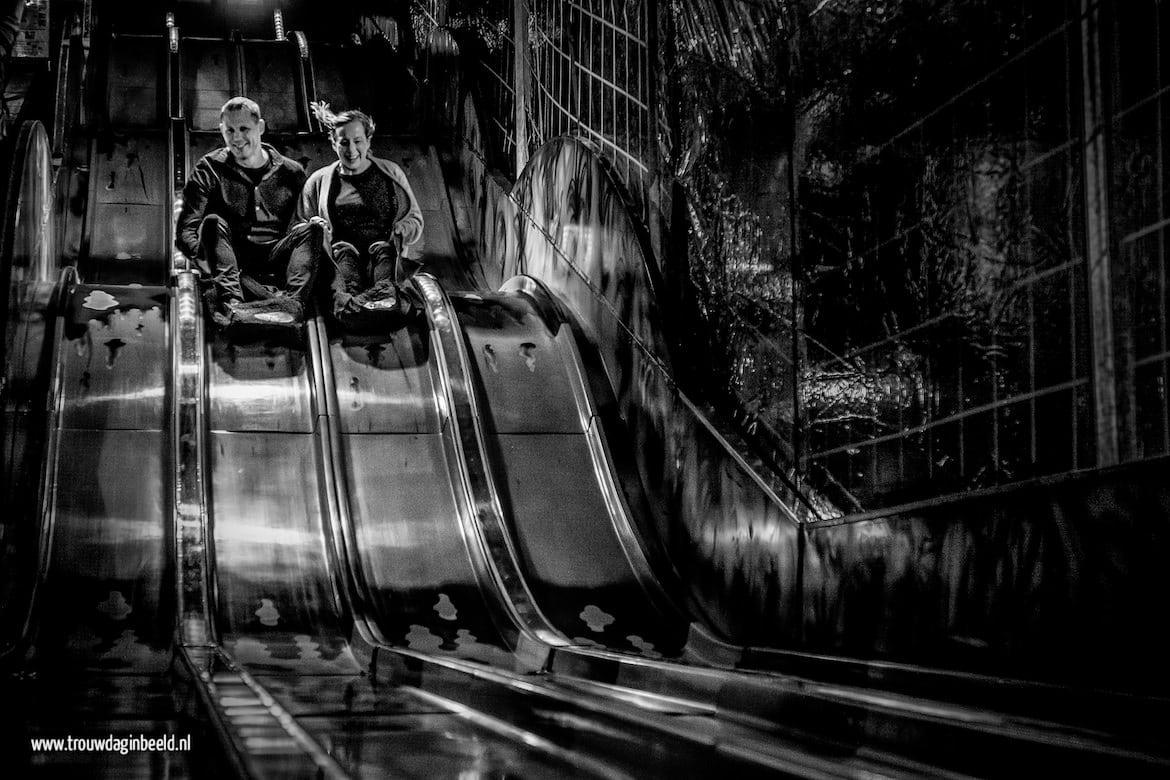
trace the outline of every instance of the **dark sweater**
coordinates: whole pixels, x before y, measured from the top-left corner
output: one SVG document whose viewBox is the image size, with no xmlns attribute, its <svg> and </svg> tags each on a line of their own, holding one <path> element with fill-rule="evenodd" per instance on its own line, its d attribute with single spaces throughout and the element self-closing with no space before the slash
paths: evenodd
<svg viewBox="0 0 1170 780">
<path fill-rule="evenodd" d="M 227 222 L 235 242 L 247 241 L 259 247 L 269 246 L 286 234 L 306 177 L 303 167 L 296 161 L 286 158 L 269 145 L 263 144 L 270 157 L 269 166 L 258 185 L 253 184 L 245 170 L 235 163 L 226 147 L 211 152 L 203 156 L 195 166 L 183 190 L 183 202 L 178 218 L 176 245 L 188 258 L 197 259 L 199 226 L 205 216 L 216 213 Z"/>
</svg>

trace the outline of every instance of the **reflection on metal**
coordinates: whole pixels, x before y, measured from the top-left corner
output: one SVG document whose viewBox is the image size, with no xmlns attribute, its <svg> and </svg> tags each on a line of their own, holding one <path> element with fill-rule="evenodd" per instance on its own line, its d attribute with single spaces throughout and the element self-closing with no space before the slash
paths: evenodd
<svg viewBox="0 0 1170 780">
<path fill-rule="evenodd" d="M 563 762 L 566 768 L 571 766 L 578 771 L 587 771 L 591 776 L 613 780 L 626 780 L 632 776 L 605 763 L 568 749 L 527 729 L 523 729 L 503 719 L 486 714 L 483 710 L 463 704 L 455 700 L 432 693 L 423 689 L 404 686 L 404 689 L 431 705 L 453 713 L 489 733 L 497 735 L 511 742 L 525 745 L 556 761 Z"/>
<path fill-rule="evenodd" d="M 106 425 L 104 417 L 79 417 L 70 410 L 88 399 L 62 384 L 87 357 L 76 349 L 75 335 L 87 322 L 79 304 L 88 289 L 78 286 L 72 268 L 63 272 L 58 302 L 50 383 L 47 400 L 44 460 L 36 516 L 24 519 L 37 529 L 34 549 L 23 549 L 36 569 L 19 638 L 33 639 L 29 630 L 36 621 L 36 652 L 44 657 L 61 657 L 78 666 L 156 674 L 165 670 L 172 631 L 163 611 L 169 592 L 164 576 L 163 530 L 159 521 L 163 515 L 161 414 L 146 415 L 121 428 Z M 144 363 L 163 361 L 161 339 L 145 337 Z M 148 293 L 123 309 L 128 315 L 138 305 L 153 305 Z M 150 381 L 151 371 L 139 372 L 138 385 Z M 134 394 L 135 379 L 123 383 Z M 78 420 L 84 424 L 70 428 L 68 420 Z M 124 368 L 119 364 L 108 367 L 115 372 Z"/>
<path fill-rule="evenodd" d="M 53 514 L 50 509 L 51 499 L 55 490 L 60 420 L 58 403 L 62 360 L 55 360 L 52 365 L 44 411 L 46 416 L 43 451 L 44 459 L 36 502 L 31 519 L 36 529 L 32 549 L 24 551 L 25 555 L 35 556 L 36 563 L 31 567 L 24 610 L 20 618 L 6 620 L 6 624 L 15 622 L 16 627 L 11 636 L 12 645 L 4 648 L 0 657 L 7 657 L 19 649 L 30 637 L 37 604 L 38 593 L 45 580 L 51 555 L 52 529 Z M 57 318 L 51 343 L 59 349 L 63 339 L 64 326 L 62 318 Z M 70 268 L 63 272 L 59 287 L 64 288 L 76 281 L 76 276 Z M 11 435 L 11 431 L 6 424 L 5 435 Z"/>
<path fill-rule="evenodd" d="M 506 662 L 510 657 L 503 648 L 515 643 L 502 635 L 515 635 L 478 543 L 463 532 L 471 513 L 457 464 L 456 449 L 428 329 L 415 319 L 373 343 L 351 342 L 347 333 L 331 344 L 323 327 L 317 329 L 319 347 L 313 354 L 315 365 L 319 365 L 327 415 L 319 421 L 330 492 L 330 529 L 336 556 L 344 565 L 348 600 L 368 642 L 428 648 L 482 661 Z M 436 620 L 435 600 L 445 605 Z"/>
<path fill-rule="evenodd" d="M 551 496 L 560 510 L 537 525 L 555 527 L 562 521 L 572 527 L 552 532 L 558 541 L 545 551 L 549 561 L 529 558 L 530 576 L 550 561 L 559 569 L 558 580 L 574 571 L 594 582 L 590 598 L 620 618 L 611 632 L 605 629 L 615 618 L 603 621 L 586 637 L 618 650 L 676 654 L 683 630 L 681 614 L 655 576 L 630 515 L 589 386 L 575 336 L 563 310 L 540 283 L 529 277 L 515 277 L 502 287 L 503 296 L 465 296 L 461 318 L 466 340 L 473 345 L 488 338 L 502 343 L 525 342 L 541 355 L 539 367 L 532 366 L 526 350 L 501 371 L 511 379 L 499 384 L 491 376 L 482 381 L 487 413 L 495 421 L 494 432 L 523 434 L 512 447 L 508 435 L 499 438 L 503 463 L 508 464 L 513 523 L 529 556 L 536 556 L 535 537 L 523 531 L 530 508 Z M 549 426 L 541 413 L 549 399 L 558 400 L 572 415 L 568 425 Z M 545 437 L 534 435 L 541 432 L 570 434 L 559 439 L 548 453 L 540 455 Z M 487 304 L 511 316 L 469 316 Z M 564 602 L 576 599 L 567 592 L 549 596 L 549 601 Z M 520 365 L 537 372 L 530 388 Z M 524 416 L 510 415 L 507 409 L 514 404 L 528 411 Z M 524 485 L 547 497 L 526 496 Z M 530 459 L 520 453 L 530 450 L 538 455 Z M 585 610 L 603 611 L 591 603 Z M 499 421 L 515 418 L 506 426 Z M 572 475 L 563 485 L 564 474 Z"/>
<path fill-rule="evenodd" d="M 180 657 L 196 681 L 195 690 L 211 719 L 221 743 L 240 776 L 271 776 L 275 774 L 335 778 L 339 779 L 350 777 L 323 746 L 319 744 L 276 698 L 271 695 L 250 673 L 219 649 L 184 648 Z"/>
<path fill-rule="evenodd" d="M 56 232 L 52 223 L 53 206 L 52 171 L 48 136 L 40 122 L 30 121 L 21 124 L 17 136 L 12 161 L 21 168 L 10 180 L 5 218 L 11 221 L 11 227 L 4 231 L 3 261 L 6 267 L 2 270 L 10 283 L 53 280 L 57 273 Z"/>
<path fill-rule="evenodd" d="M 0 639 L 0 659 L 20 651 L 30 637 L 38 591 L 46 575 L 52 537 L 52 516 L 47 505 L 53 480 L 41 464 L 56 463 L 55 451 L 59 418 L 54 390 L 61 382 L 55 362 L 48 379 L 42 373 L 46 347 L 60 346 L 62 322 L 52 320 L 60 294 L 77 281 L 72 269 L 57 273 L 51 212 L 50 181 L 51 169 L 47 136 L 40 122 L 23 122 L 12 150 L 14 168 L 7 183 L 0 252 L 0 280 L 6 300 L 3 341 L 0 345 L 0 400 L 3 404 L 0 432 L 2 437 L 3 490 L 8 498 L 4 521 L 0 522 L 0 570 L 5 577 L 3 601 L 0 605 L 4 635 Z M 42 477 L 39 491 L 27 482 L 38 472 Z"/>
<path fill-rule="evenodd" d="M 619 472 L 625 495 L 645 497 L 651 516 L 640 534 L 654 554 L 658 579 L 673 582 L 686 591 L 702 622 L 719 637 L 740 644 L 782 646 L 794 640 L 800 627 L 787 618 L 799 609 L 798 522 L 788 506 L 796 501 L 782 501 L 740 458 L 676 388 L 665 364 L 666 348 L 655 297 L 654 269 L 648 262 L 632 220 L 599 162 L 583 143 L 560 138 L 538 150 L 510 193 L 505 193 L 466 149 L 463 159 L 481 173 L 474 185 L 480 191 L 481 256 L 500 264 L 486 269 L 490 278 L 498 272 L 497 284 L 520 272 L 536 277 L 578 317 L 584 332 L 596 347 L 621 417 L 623 441 L 611 445 L 630 448 L 636 473 Z"/>
<path fill-rule="evenodd" d="M 564 646 L 566 639 L 553 628 L 536 603 L 520 571 L 516 550 L 504 525 L 502 508 L 486 462 L 484 437 L 470 372 L 470 366 L 461 335 L 455 327 L 454 314 L 446 294 L 433 278 L 426 274 L 417 274 L 412 281 L 421 294 L 432 329 L 432 346 L 452 416 L 450 420 L 458 440 L 457 456 L 474 516 L 462 518 L 469 542 L 483 549 L 500 592 L 506 594 L 508 607 L 517 625 L 541 643 L 552 646 Z"/>
<path fill-rule="evenodd" d="M 237 431 L 264 430 L 309 433 L 314 429 L 306 357 L 304 352 L 268 342 L 233 343 L 219 337 L 209 342 L 210 359 L 207 365 L 208 381 L 214 390 L 209 399 L 208 423 L 212 430 Z"/>
<path fill-rule="evenodd" d="M 197 463 L 208 457 L 214 487 L 207 513 L 214 521 L 214 535 L 205 540 L 206 549 L 216 549 L 213 586 L 202 595 L 216 594 L 227 647 L 183 647 L 184 658 L 196 670 L 201 684 L 197 688 L 222 734 L 234 749 L 235 759 L 253 775 L 272 772 L 273 751 L 293 756 L 276 764 L 286 772 L 288 759 L 321 777 L 347 777 L 330 753 L 243 667 L 248 663 L 303 673 L 352 675 L 359 671 L 339 622 L 336 562 L 329 556 L 321 525 L 327 472 L 320 455 L 329 448 L 307 434 L 324 415 L 311 401 L 322 398 L 319 372 L 307 378 L 309 363 L 301 350 L 274 345 L 226 345 L 220 337 L 214 349 L 195 342 L 190 347 L 199 359 L 237 349 L 230 362 L 239 377 L 212 371 L 209 406 L 224 421 L 240 421 L 248 432 L 211 434 L 207 455 L 189 453 Z M 273 386 L 265 379 L 276 374 L 276 385 L 298 398 L 281 412 L 248 421 L 249 399 Z M 190 488 L 194 495 L 207 491 L 206 476 Z M 308 333 L 316 339 L 314 323 Z M 197 298 L 190 299 L 197 313 Z"/>
<path fill-rule="evenodd" d="M 62 424 L 67 427 L 136 429 L 155 428 L 163 409 L 167 364 L 157 359 L 158 353 L 166 348 L 166 288 L 77 285 L 64 300 L 63 315 L 66 325 L 65 335 L 76 354 L 65 368 L 60 389 L 67 401 Z"/>
<path fill-rule="evenodd" d="M 338 402 L 327 335 L 319 315 L 309 326 L 309 343 L 313 369 L 313 383 L 317 420 L 317 441 L 325 509 L 326 532 L 332 543 L 327 548 L 326 562 L 331 572 L 330 578 L 336 600 L 347 608 L 360 638 L 369 645 L 387 644 L 371 617 L 372 611 L 368 601 L 369 590 L 360 561 L 347 499 L 348 494 L 341 465 L 338 461 L 341 451 L 339 430 L 335 422 L 339 419 Z"/>
<path fill-rule="evenodd" d="M 57 57 L 57 80 L 51 152 L 54 159 L 61 161 L 72 145 L 74 127 L 78 121 L 81 104 L 82 71 L 84 67 L 85 46 L 81 38 L 80 19 L 75 15 L 63 26 L 62 37 Z"/>
<path fill-rule="evenodd" d="M 173 477 L 179 633 L 180 641 L 185 645 L 209 645 L 217 643 L 216 631 L 210 612 L 210 595 L 213 576 L 208 569 L 215 557 L 209 546 L 210 537 L 207 522 L 205 480 L 206 427 L 204 418 L 205 392 L 203 321 L 196 273 L 185 271 L 175 275 L 172 295 L 171 316 L 172 359 L 171 366 Z"/>
<path fill-rule="evenodd" d="M 293 31 L 292 36 L 298 47 L 298 50 L 300 57 L 303 61 L 308 60 L 309 54 L 309 48 L 307 39 L 303 31 Z"/>
</svg>

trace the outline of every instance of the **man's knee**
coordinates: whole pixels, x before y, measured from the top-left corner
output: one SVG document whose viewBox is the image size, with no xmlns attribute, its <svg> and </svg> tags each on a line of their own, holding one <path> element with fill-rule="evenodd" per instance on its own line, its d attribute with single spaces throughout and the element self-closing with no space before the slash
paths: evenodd
<svg viewBox="0 0 1170 780">
<path fill-rule="evenodd" d="M 214 234 L 221 236 L 230 240 L 231 232 L 227 222 L 219 214 L 207 214 L 200 223 L 200 234 L 201 238 L 205 236 L 209 237 Z"/>
</svg>

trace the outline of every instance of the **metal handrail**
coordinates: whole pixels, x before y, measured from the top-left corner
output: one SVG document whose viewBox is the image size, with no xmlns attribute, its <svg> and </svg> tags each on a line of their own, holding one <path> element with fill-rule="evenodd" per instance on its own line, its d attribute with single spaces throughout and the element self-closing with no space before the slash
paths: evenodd
<svg viewBox="0 0 1170 780">
<path fill-rule="evenodd" d="M 456 315 L 444 290 L 432 276 L 420 272 L 413 277 L 413 283 L 421 295 L 426 313 L 431 323 L 433 353 L 439 368 L 448 408 L 466 493 L 474 514 L 470 529 L 486 557 L 498 592 L 504 595 L 509 614 L 525 636 L 538 646 L 559 647 L 570 644 L 541 611 L 521 572 L 518 553 L 505 526 L 503 509 L 491 472 L 480 414 L 471 379 L 470 362 L 463 340 L 456 328 Z"/>
</svg>

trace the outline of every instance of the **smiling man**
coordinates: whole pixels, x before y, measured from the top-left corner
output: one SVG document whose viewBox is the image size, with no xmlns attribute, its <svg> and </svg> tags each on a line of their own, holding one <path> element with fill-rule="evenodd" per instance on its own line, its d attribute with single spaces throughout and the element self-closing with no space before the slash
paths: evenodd
<svg viewBox="0 0 1170 780">
<path fill-rule="evenodd" d="M 225 146 L 203 156 L 194 167 L 183 191 L 176 240 L 177 248 L 214 281 L 208 292 L 214 320 L 223 326 L 246 317 L 276 323 L 301 321 L 312 290 L 319 263 L 324 253 L 324 221 L 319 219 L 305 221 L 289 229 L 306 176 L 303 167 L 261 140 L 266 127 L 258 104 L 245 97 L 234 97 L 222 106 L 219 127 Z"/>
</svg>

